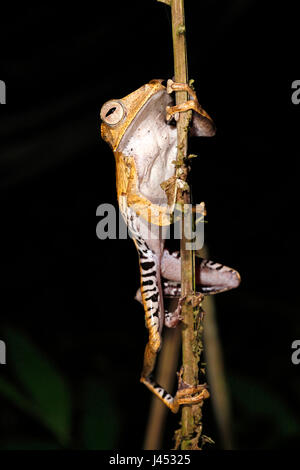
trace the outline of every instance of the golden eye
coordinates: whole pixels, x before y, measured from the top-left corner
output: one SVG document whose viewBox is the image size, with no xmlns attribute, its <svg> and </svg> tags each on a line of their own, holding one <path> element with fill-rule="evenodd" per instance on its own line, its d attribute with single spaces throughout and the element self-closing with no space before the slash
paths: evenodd
<svg viewBox="0 0 300 470">
<path fill-rule="evenodd" d="M 123 118 L 125 114 L 125 110 L 121 102 L 116 100 L 112 100 L 107 102 L 102 106 L 100 114 L 101 119 L 107 124 L 112 126 L 118 124 Z"/>
</svg>

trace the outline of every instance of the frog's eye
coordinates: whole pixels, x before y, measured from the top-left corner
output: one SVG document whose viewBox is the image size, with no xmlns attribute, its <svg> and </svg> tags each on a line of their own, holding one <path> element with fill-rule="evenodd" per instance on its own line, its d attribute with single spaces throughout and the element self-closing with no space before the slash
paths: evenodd
<svg viewBox="0 0 300 470">
<path fill-rule="evenodd" d="M 125 110 L 121 102 L 116 100 L 111 100 L 103 105 L 100 114 L 101 119 L 107 124 L 110 125 L 115 125 L 119 123 L 123 118 L 125 114 Z"/>
</svg>

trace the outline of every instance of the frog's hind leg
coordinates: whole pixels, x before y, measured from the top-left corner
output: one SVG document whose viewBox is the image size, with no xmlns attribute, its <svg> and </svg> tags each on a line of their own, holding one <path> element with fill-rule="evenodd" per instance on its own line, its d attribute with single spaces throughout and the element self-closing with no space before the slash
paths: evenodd
<svg viewBox="0 0 300 470">
<path fill-rule="evenodd" d="M 149 340 L 145 349 L 143 367 L 140 381 L 146 385 L 148 389 L 158 397 L 172 412 L 176 413 L 181 404 L 193 404 L 201 402 L 206 397 L 208 392 L 204 389 L 202 385 L 197 387 L 190 387 L 187 383 L 180 390 L 180 386 L 174 398 L 158 384 L 153 380 L 152 373 L 155 366 L 157 354 L 161 346 L 161 331 L 164 319 L 163 298 L 160 275 L 160 261 L 156 255 L 149 249 L 147 245 L 141 238 L 136 238 L 135 243 L 139 253 L 140 261 L 141 285 L 141 296 L 145 312 L 146 325 L 149 331 Z"/>
<path fill-rule="evenodd" d="M 181 310 L 181 298 L 180 300 L 181 292 L 181 287 L 180 283 L 172 282 L 168 281 L 164 281 L 163 285 L 164 299 L 170 300 L 171 299 L 176 299 L 176 302 L 169 306 L 165 306 L 164 311 L 164 325 L 169 328 L 175 328 L 182 319 L 180 314 Z M 135 299 L 143 305 L 141 290 L 140 288 L 136 291 Z"/>
<path fill-rule="evenodd" d="M 144 307 L 145 315 L 145 320 L 146 326 L 149 332 L 149 340 L 145 350 L 142 376 L 145 377 L 149 376 L 152 372 L 154 368 L 157 354 L 161 346 L 161 332 L 162 328 L 161 315 L 161 311 L 162 299 L 160 283 L 160 272 L 159 272 L 157 256 L 149 249 L 145 242 L 137 239 L 135 242 L 139 255 L 140 271 L 141 282 L 140 299 Z"/>
<path fill-rule="evenodd" d="M 230 267 L 208 260 L 202 258 L 196 257 L 196 285 L 197 291 L 206 294 L 214 294 L 224 292 L 239 286 L 241 278 L 238 272 Z M 181 262 L 179 253 L 175 252 L 171 254 L 165 249 L 162 259 L 161 268 L 161 273 L 163 278 L 170 281 L 180 282 L 181 276 Z"/>
<path fill-rule="evenodd" d="M 149 340 L 145 348 L 143 366 L 140 381 L 147 386 L 147 388 L 166 404 L 171 410 L 176 412 L 178 408 L 174 407 L 174 398 L 168 393 L 158 384 L 153 380 L 152 373 L 154 369 L 157 355 L 161 346 L 161 333 L 162 325 L 160 311 L 162 304 L 161 300 L 160 273 L 154 254 L 148 249 L 142 249 L 137 241 L 136 245 L 138 249 L 140 258 L 141 287 L 136 296 L 137 300 L 142 301 L 145 312 L 145 319 L 149 334 Z"/>
<path fill-rule="evenodd" d="M 136 296 L 137 300 L 141 301 L 144 307 L 146 326 L 149 332 L 149 340 L 145 348 L 143 366 L 140 380 L 168 406 L 172 399 L 160 386 L 153 381 L 152 376 L 156 361 L 156 358 L 161 346 L 161 333 L 163 321 L 162 319 L 163 303 L 161 287 L 159 261 L 157 255 L 150 250 L 146 242 L 141 237 L 137 237 L 134 241 L 139 255 L 141 287 Z"/>
<path fill-rule="evenodd" d="M 204 399 L 209 398 L 209 393 L 207 389 L 207 385 L 203 384 L 195 386 L 188 385 L 182 381 L 182 370 L 179 374 L 179 381 L 177 393 L 174 397 L 168 393 L 158 384 L 153 380 L 151 376 L 146 378 L 141 377 L 141 382 L 145 384 L 149 390 L 157 396 L 173 413 L 177 413 L 180 405 L 192 405 L 202 403 Z"/>
</svg>

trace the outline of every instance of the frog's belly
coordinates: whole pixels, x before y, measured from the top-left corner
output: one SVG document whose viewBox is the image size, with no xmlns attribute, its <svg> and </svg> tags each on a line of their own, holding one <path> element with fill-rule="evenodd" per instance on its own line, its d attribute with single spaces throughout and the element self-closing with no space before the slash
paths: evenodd
<svg viewBox="0 0 300 470">
<path fill-rule="evenodd" d="M 138 181 L 138 189 L 140 193 L 152 202 L 159 205 L 167 203 L 166 193 L 161 188 L 160 184 L 168 179 L 175 174 L 175 167 L 173 163 L 176 159 L 177 132 L 175 126 L 167 124 L 165 119 L 166 113 L 166 106 L 172 102 L 171 98 L 164 90 L 153 97 L 142 109 L 134 121 L 127 130 L 119 146 L 119 150 L 125 156 L 134 158 Z"/>
</svg>

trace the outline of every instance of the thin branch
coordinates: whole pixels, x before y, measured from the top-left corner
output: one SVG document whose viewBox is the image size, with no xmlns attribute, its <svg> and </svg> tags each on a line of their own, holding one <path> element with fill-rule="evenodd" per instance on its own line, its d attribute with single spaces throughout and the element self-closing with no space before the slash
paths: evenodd
<svg viewBox="0 0 300 470">
<path fill-rule="evenodd" d="M 183 382 L 191 386 L 199 385 L 199 362 L 203 350 L 202 337 L 203 326 L 200 317 L 200 308 L 195 306 L 194 302 L 195 272 L 195 255 L 194 251 L 186 249 L 187 241 L 192 239 L 192 217 L 187 213 L 182 222 L 182 233 L 180 250 L 181 254 L 181 289 L 183 301 L 182 308 L 183 323 L 182 332 L 182 348 Z M 175 81 L 181 83 L 188 83 L 188 72 L 186 42 L 186 35 L 184 8 L 184 0 L 171 0 L 167 2 L 171 7 Z M 202 413 L 201 404 L 184 406 L 182 410 L 181 429 L 176 434 L 177 448 L 180 444 L 181 449 L 197 449 L 202 431 Z M 189 170 L 187 163 L 188 137 L 189 124 L 192 116 L 192 111 L 180 113 L 177 123 L 177 157 L 176 161 L 177 177 L 186 183 Z M 184 183 L 183 189 L 177 191 L 177 202 L 181 205 L 190 204 L 191 200 L 189 186 Z M 176 92 L 176 105 L 188 100 L 187 92 Z"/>
</svg>

